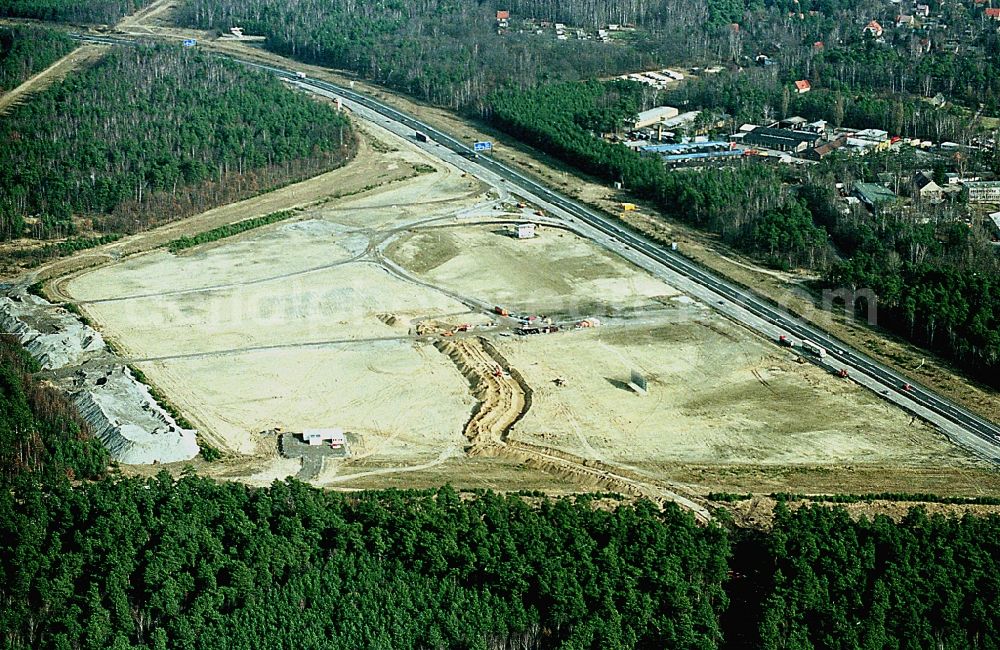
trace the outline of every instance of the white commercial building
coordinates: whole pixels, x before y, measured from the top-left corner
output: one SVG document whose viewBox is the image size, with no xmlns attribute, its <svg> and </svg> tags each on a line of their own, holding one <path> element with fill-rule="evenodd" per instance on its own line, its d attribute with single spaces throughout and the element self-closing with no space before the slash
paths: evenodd
<svg viewBox="0 0 1000 650">
<path fill-rule="evenodd" d="M 639 113 L 633 125 L 633 129 L 640 129 L 646 127 L 663 123 L 672 118 L 676 117 L 679 113 L 678 109 L 670 106 L 663 106 L 644 111 Z"/>
<path fill-rule="evenodd" d="M 312 446 L 316 446 L 324 444 L 329 444 L 333 447 L 344 447 L 347 443 L 346 436 L 343 430 L 339 428 L 334 428 L 330 429 L 304 429 L 302 435 L 303 441 Z"/>
<path fill-rule="evenodd" d="M 977 182 L 968 182 L 962 183 L 968 192 L 968 198 L 969 202 L 984 203 L 1000 203 L 1000 181 L 979 181 Z"/>
</svg>

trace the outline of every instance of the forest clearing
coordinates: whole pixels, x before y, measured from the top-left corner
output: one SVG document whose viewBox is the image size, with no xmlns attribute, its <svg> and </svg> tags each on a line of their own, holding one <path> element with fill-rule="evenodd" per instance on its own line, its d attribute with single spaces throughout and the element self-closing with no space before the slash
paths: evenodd
<svg viewBox="0 0 1000 650">
<path fill-rule="evenodd" d="M 955 474 L 954 490 L 990 489 L 994 481 L 987 466 L 907 414 L 739 326 L 648 273 L 555 223 L 548 223 L 501 188 L 488 188 L 377 125 L 365 131 L 383 145 L 363 153 L 369 170 L 434 169 L 352 195 L 302 204 L 294 217 L 238 236 L 173 253 L 161 248 L 53 282 L 60 297 L 75 302 L 122 356 L 141 371 L 226 459 L 201 467 L 206 474 L 258 483 L 297 474 L 299 466 L 279 457 L 272 431 L 334 426 L 350 431 L 360 441 L 349 458 L 326 458 L 312 484 L 340 489 L 433 486 L 445 481 L 462 486 L 573 492 L 584 486 L 665 499 L 711 492 L 721 474 L 733 489 L 800 489 L 834 480 L 857 492 L 919 487 L 925 472 Z M 517 334 L 532 316 L 554 324 L 559 331 L 534 336 Z M 516 239 L 512 225 L 527 220 L 539 221 L 535 238 Z M 646 396 L 627 386 L 634 370 L 649 382 Z M 488 437 L 477 443 L 469 426 Z M 692 467 L 707 468 L 702 482 Z M 333 174 L 350 174 L 353 163 Z M 578 327 L 586 319 L 600 326 Z"/>
</svg>

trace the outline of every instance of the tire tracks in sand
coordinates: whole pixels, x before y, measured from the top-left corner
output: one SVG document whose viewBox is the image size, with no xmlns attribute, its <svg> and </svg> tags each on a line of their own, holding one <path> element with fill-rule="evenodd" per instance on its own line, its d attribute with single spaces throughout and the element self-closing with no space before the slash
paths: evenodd
<svg viewBox="0 0 1000 650">
<path fill-rule="evenodd" d="M 708 509 L 688 498 L 666 489 L 647 478 L 596 459 L 588 459 L 568 452 L 509 439 L 509 434 L 514 425 L 523 418 L 531 407 L 532 390 L 523 377 L 488 340 L 482 337 L 470 337 L 457 340 L 437 340 L 433 345 L 453 362 L 469 383 L 477 402 L 465 427 L 464 434 L 469 442 L 465 452 L 470 456 L 489 456 L 513 459 L 535 469 L 572 479 L 585 484 L 648 499 L 662 506 L 668 502 L 673 502 L 691 511 L 697 520 L 704 523 L 712 519 Z"/>
</svg>

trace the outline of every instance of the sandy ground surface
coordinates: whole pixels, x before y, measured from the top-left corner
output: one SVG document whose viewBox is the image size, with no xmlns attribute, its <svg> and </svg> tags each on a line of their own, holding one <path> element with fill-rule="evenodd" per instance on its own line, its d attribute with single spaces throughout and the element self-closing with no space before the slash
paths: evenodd
<svg viewBox="0 0 1000 650">
<path fill-rule="evenodd" d="M 798 275 L 777 273 L 761 267 L 720 242 L 714 237 L 676 222 L 664 220 L 652 209 L 639 202 L 642 212 L 624 215 L 625 220 L 648 235 L 666 242 L 680 241 L 683 251 L 706 266 L 742 283 L 840 337 L 845 341 L 987 418 L 1000 420 L 1000 393 L 966 378 L 946 361 L 881 331 L 821 309 L 820 299 L 804 289 Z M 174 40 L 195 38 L 202 47 L 288 68 L 307 71 L 310 76 L 342 84 L 353 83 L 355 87 L 466 141 L 489 140 L 494 141 L 494 154 L 528 174 L 594 206 L 616 214 L 621 201 L 638 202 L 627 193 L 613 191 L 606 184 L 573 169 L 548 155 L 516 141 L 486 124 L 461 117 L 449 111 L 429 106 L 360 80 L 354 74 L 306 65 L 266 51 L 249 43 L 217 40 L 216 33 L 179 28 L 172 23 L 172 10 L 177 2 L 162 0 L 124 24 L 124 32 Z"/>
<path fill-rule="evenodd" d="M 369 135 L 382 143 L 364 165 L 389 170 L 433 163 L 436 171 L 386 183 L 383 188 L 341 198 L 313 196 L 294 219 L 175 254 L 159 249 L 69 276 L 54 285 L 77 303 L 123 354 L 138 366 L 228 459 L 198 467 L 209 475 L 261 484 L 297 474 L 299 462 L 279 459 L 271 428 L 342 427 L 359 438 L 350 459 L 325 458 L 314 484 L 339 489 L 430 486 L 449 481 L 459 486 L 501 489 L 613 489 L 654 496 L 660 488 L 688 494 L 751 484 L 770 491 L 842 483 L 855 490 L 874 491 L 877 477 L 896 468 L 910 471 L 988 475 L 990 471 L 924 425 L 848 382 L 834 377 L 759 338 L 644 271 L 565 230 L 546 225 L 533 240 L 514 240 L 501 220 L 514 218 L 500 191 L 486 188 L 445 164 L 428 159 L 409 142 L 369 126 Z M 511 321 L 490 314 L 495 303 L 521 314 L 544 312 L 565 327 L 558 333 L 525 337 L 510 334 Z M 445 339 L 439 333 L 463 321 L 491 326 Z M 635 369 L 648 380 L 649 394 L 639 397 L 625 385 Z M 572 329 L 578 318 L 601 316 L 598 329 Z"/>
<path fill-rule="evenodd" d="M 27 95 L 41 90 L 63 78 L 71 71 L 86 63 L 95 61 L 108 51 L 110 46 L 102 45 L 84 45 L 77 48 L 42 71 L 28 79 L 18 86 L 5 93 L 0 94 L 0 115 L 4 114 L 14 105 L 24 100 Z"/>
<path fill-rule="evenodd" d="M 565 491 L 630 487 L 644 481 L 682 491 L 871 491 L 895 489 L 973 494 L 1000 493 L 997 473 L 947 443 L 936 432 L 845 382 L 793 358 L 644 273 L 564 232 L 544 229 L 537 240 L 519 243 L 475 222 L 477 207 L 494 201 L 481 187 L 439 163 L 435 173 L 412 178 L 414 164 L 431 162 L 409 144 L 371 126 L 358 162 L 332 174 L 383 187 L 344 199 L 308 180 L 309 199 L 273 192 L 261 214 L 293 204 L 304 208 L 297 220 L 178 255 L 148 254 L 54 282 L 53 290 L 72 297 L 138 360 L 138 364 L 190 418 L 232 454 L 220 463 L 196 465 L 205 474 L 260 484 L 296 473 L 297 463 L 277 458 L 273 438 L 258 433 L 271 427 L 345 426 L 361 436 L 354 458 L 325 461 L 316 484 L 339 489 L 434 486 L 449 481 L 463 487 Z M 520 454 L 467 456 L 463 429 L 477 411 L 477 376 L 430 343 L 437 335 L 415 336 L 413 329 L 425 316 L 444 324 L 488 319 L 469 305 L 469 299 L 523 311 L 544 309 L 564 318 L 602 314 L 603 327 L 520 339 L 489 331 L 477 335 L 495 347 L 497 366 L 527 387 L 523 413 L 503 435 Z M 523 147 L 509 146 L 493 131 L 374 89 L 376 94 L 461 137 L 497 140 L 496 153 L 570 193 L 610 208 L 619 197 Z M 789 280 L 719 255 L 710 242 L 692 237 L 693 246 L 750 283 L 768 281 L 765 291 Z M 245 53 L 342 84 L 347 78 L 229 42 L 210 44 L 213 49 Z M 274 323 L 225 315 L 233 304 L 269 305 Z M 639 398 L 623 385 L 634 368 L 649 379 L 649 394 Z M 208 37 L 189 30 L 169 30 L 161 13 L 143 29 L 179 37 Z M 228 217 L 188 219 L 187 233 L 239 219 Z M 140 335 L 128 333 L 139 313 L 156 309 Z M 153 234 L 129 255 L 178 236 Z M 152 332 L 154 322 L 176 317 L 179 324 Z M 48 269 L 51 277 L 79 267 Z M 381 255 L 400 264 L 395 273 Z M 315 295 L 335 297 L 311 305 Z M 158 349 L 168 358 L 149 360 Z"/>
<path fill-rule="evenodd" d="M 176 8 L 180 4 L 175 0 L 156 0 L 143 9 L 133 14 L 126 16 L 116 25 L 116 29 L 123 31 L 138 30 L 150 30 L 147 26 L 155 24 L 161 20 L 170 11 Z"/>
<path fill-rule="evenodd" d="M 504 226 L 485 226 L 478 228 L 439 228 L 420 232 L 399 242 L 386 253 L 425 280 L 515 311 L 551 315 L 608 316 L 622 311 L 648 307 L 678 294 L 677 290 L 648 274 L 640 272 L 625 260 L 570 233 L 553 228 L 539 228 L 534 239 L 520 240 L 513 238 Z"/>
<path fill-rule="evenodd" d="M 651 468 L 662 462 L 791 465 L 806 463 L 899 466 L 969 465 L 967 456 L 928 427 L 848 381 L 836 381 L 816 365 L 796 363 L 795 357 L 708 311 L 682 305 L 645 324 L 618 324 L 551 337 L 516 338 L 499 347 L 534 389 L 532 408 L 511 434 L 515 437 L 596 459 Z M 647 380 L 648 393 L 642 397 L 627 387 L 632 369 L 640 371 Z M 553 379 L 561 378 L 566 384 L 557 386 Z"/>
<path fill-rule="evenodd" d="M 296 346 L 274 350 L 242 351 L 196 358 L 142 363 L 137 365 L 202 429 L 202 433 L 228 452 L 268 455 L 274 444 L 258 434 L 278 426 L 290 431 L 337 426 L 359 435 L 363 443 L 352 450 L 359 456 L 373 454 L 415 464 L 436 458 L 442 451 L 462 448 L 462 427 L 473 405 L 464 379 L 445 357 L 423 347 L 400 341 L 381 341 L 355 345 Z"/>
</svg>

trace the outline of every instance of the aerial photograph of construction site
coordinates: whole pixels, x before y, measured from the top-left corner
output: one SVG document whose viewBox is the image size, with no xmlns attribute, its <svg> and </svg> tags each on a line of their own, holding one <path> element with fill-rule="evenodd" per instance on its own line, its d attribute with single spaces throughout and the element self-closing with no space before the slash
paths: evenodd
<svg viewBox="0 0 1000 650">
<path fill-rule="evenodd" d="M 419 0 L 0 0 L 0 644 L 4 648 L 434 650 L 748 650 L 1000 650 L 1000 141 L 1000 11 L 995 2 L 631 0 Z"/>
<path fill-rule="evenodd" d="M 560 493 L 602 488 L 663 500 L 696 498 L 721 489 L 756 491 L 826 489 L 882 491 L 916 483 L 928 489 L 962 489 L 988 475 L 986 461 L 954 444 L 939 430 L 836 373 L 807 361 L 808 353 L 756 334 L 644 268 L 638 266 L 499 183 L 489 184 L 420 149 L 413 140 L 367 123 L 368 144 L 357 160 L 338 172 L 279 191 L 293 216 L 235 237 L 178 250 L 160 247 L 53 277 L 48 284 L 51 297 L 74 307 L 107 344 L 109 353 L 77 359 L 89 377 L 113 359 L 154 387 L 198 437 L 223 457 L 200 467 L 208 475 L 262 485 L 291 476 L 327 488 L 419 487 L 440 484 Z M 135 458 L 141 464 L 192 460 L 198 449 L 161 437 L 172 453 L 149 447 Z M 386 180 L 369 189 L 345 191 L 337 176 L 359 183 L 352 166 L 381 170 Z M 251 218 L 270 205 L 245 205 Z"/>
</svg>

